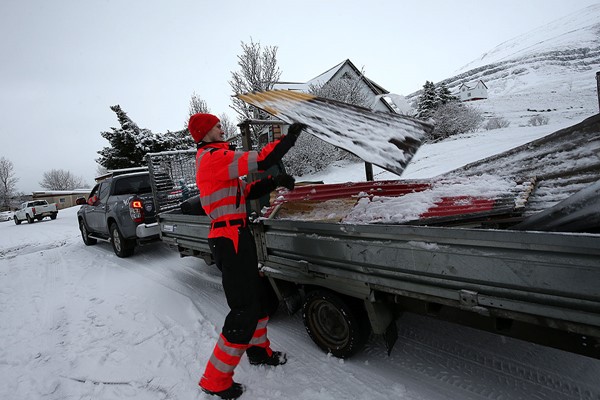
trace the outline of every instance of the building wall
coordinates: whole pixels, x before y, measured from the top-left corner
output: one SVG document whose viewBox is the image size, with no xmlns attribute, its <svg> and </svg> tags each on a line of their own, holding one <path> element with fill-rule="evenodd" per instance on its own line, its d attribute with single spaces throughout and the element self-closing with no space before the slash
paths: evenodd
<svg viewBox="0 0 600 400">
<path fill-rule="evenodd" d="M 467 101 L 477 99 L 484 99 L 488 98 L 487 90 L 484 85 L 480 81 L 473 87 L 468 87 L 467 85 L 463 85 L 459 88 L 459 92 L 458 96 L 461 101 Z"/>
<path fill-rule="evenodd" d="M 41 199 L 48 201 L 48 203 L 56 203 L 58 210 L 71 207 L 76 205 L 76 199 L 80 197 L 85 197 L 86 199 L 89 194 L 89 191 L 82 191 L 64 192 L 34 192 L 32 197 L 34 200 Z"/>
</svg>

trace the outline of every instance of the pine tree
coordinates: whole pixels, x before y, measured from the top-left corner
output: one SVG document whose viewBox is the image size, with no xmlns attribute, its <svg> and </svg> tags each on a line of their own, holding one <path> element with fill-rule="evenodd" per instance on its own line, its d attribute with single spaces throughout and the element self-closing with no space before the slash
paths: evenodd
<svg viewBox="0 0 600 400">
<path fill-rule="evenodd" d="M 438 87 L 437 85 L 436 92 L 436 108 L 440 106 L 448 103 L 453 101 L 457 101 L 458 99 L 457 97 L 452 95 L 451 91 L 448 88 L 445 83 L 441 82 Z"/>
<path fill-rule="evenodd" d="M 165 134 L 154 134 L 150 130 L 141 128 L 129 118 L 119 105 L 109 107 L 117 114 L 118 120 L 121 126 L 120 128 L 111 128 L 111 131 L 101 132 L 101 135 L 110 143 L 110 147 L 105 147 L 97 153 L 101 156 L 95 161 L 108 170 L 145 166 L 145 158 L 146 153 L 173 150 L 181 150 L 193 148 L 193 141 L 186 129 L 173 132 L 169 131 Z"/>
<path fill-rule="evenodd" d="M 419 97 L 417 103 L 417 118 L 426 119 L 430 118 L 432 114 L 435 110 L 437 106 L 437 98 L 436 89 L 434 83 L 427 80 L 423 86 L 423 92 Z"/>
</svg>

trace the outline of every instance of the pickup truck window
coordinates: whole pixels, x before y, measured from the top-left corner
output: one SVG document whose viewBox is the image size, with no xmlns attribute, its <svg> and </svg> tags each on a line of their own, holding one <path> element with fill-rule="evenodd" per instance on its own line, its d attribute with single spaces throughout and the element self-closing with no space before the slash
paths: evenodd
<svg viewBox="0 0 600 400">
<path fill-rule="evenodd" d="M 110 184 L 106 182 L 102 182 L 99 187 L 98 196 L 99 202 L 104 203 L 108 197 L 110 186 Z"/>
<path fill-rule="evenodd" d="M 40 206 L 49 204 L 47 202 L 47 201 L 34 201 L 32 204 L 32 206 Z"/>
<path fill-rule="evenodd" d="M 151 188 L 148 174 L 139 176 L 135 176 L 123 178 L 120 179 L 115 183 L 113 193 L 114 195 L 131 194 L 142 194 L 151 192 Z"/>
</svg>

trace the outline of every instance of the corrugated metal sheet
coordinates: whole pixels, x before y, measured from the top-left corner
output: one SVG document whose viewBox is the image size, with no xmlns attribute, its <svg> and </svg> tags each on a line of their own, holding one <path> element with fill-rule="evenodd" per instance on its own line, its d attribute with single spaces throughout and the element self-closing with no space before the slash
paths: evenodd
<svg viewBox="0 0 600 400">
<path fill-rule="evenodd" d="M 438 186 L 443 185 L 452 186 L 454 182 L 448 181 L 441 183 L 435 180 L 414 180 L 410 181 L 385 181 L 332 184 L 322 184 L 298 186 L 292 191 L 280 190 L 271 201 L 271 206 L 265 211 L 265 217 L 273 216 L 278 219 L 278 211 L 283 205 L 286 210 L 285 218 L 289 218 L 294 212 L 294 203 L 296 212 L 301 216 L 310 208 L 318 209 L 323 202 L 335 199 L 354 199 L 356 203 L 360 198 L 387 197 L 398 197 L 431 189 L 434 185 Z M 533 186 L 531 182 L 523 184 L 519 183 L 502 195 L 496 196 L 472 196 L 460 195 L 443 197 L 432 206 L 417 219 L 406 223 L 420 225 L 455 224 L 471 223 L 478 221 L 487 221 L 491 218 L 501 216 L 505 217 L 519 215 Z M 339 214 L 334 217 L 339 220 Z M 351 207 L 354 203 L 347 203 Z M 463 180 L 460 184 L 465 185 Z"/>
<path fill-rule="evenodd" d="M 575 125 L 558 131 L 540 139 L 515 148 L 511 150 L 467 165 L 444 175 L 445 178 L 475 176 L 483 174 L 490 174 L 507 177 L 535 177 L 537 181 L 536 187 L 530 198 L 524 214 L 531 215 L 545 210 L 568 198 L 576 193 L 600 180 L 600 113 Z"/>
</svg>

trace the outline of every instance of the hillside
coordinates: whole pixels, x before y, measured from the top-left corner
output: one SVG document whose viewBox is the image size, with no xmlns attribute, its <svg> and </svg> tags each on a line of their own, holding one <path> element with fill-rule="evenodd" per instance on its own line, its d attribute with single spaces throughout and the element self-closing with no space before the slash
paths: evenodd
<svg viewBox="0 0 600 400">
<path fill-rule="evenodd" d="M 518 126 L 526 125 L 531 116 L 542 113 L 551 120 L 568 119 L 577 122 L 598 112 L 598 105 L 595 75 L 600 68 L 600 7 L 598 3 L 500 44 L 477 59 L 466 64 L 457 74 L 442 81 L 454 92 L 464 83 L 469 84 L 481 80 L 488 86 L 489 99 L 470 103 L 482 111 L 486 117 L 501 116 Z M 415 101 L 420 91 L 406 96 L 409 101 Z"/>
</svg>

